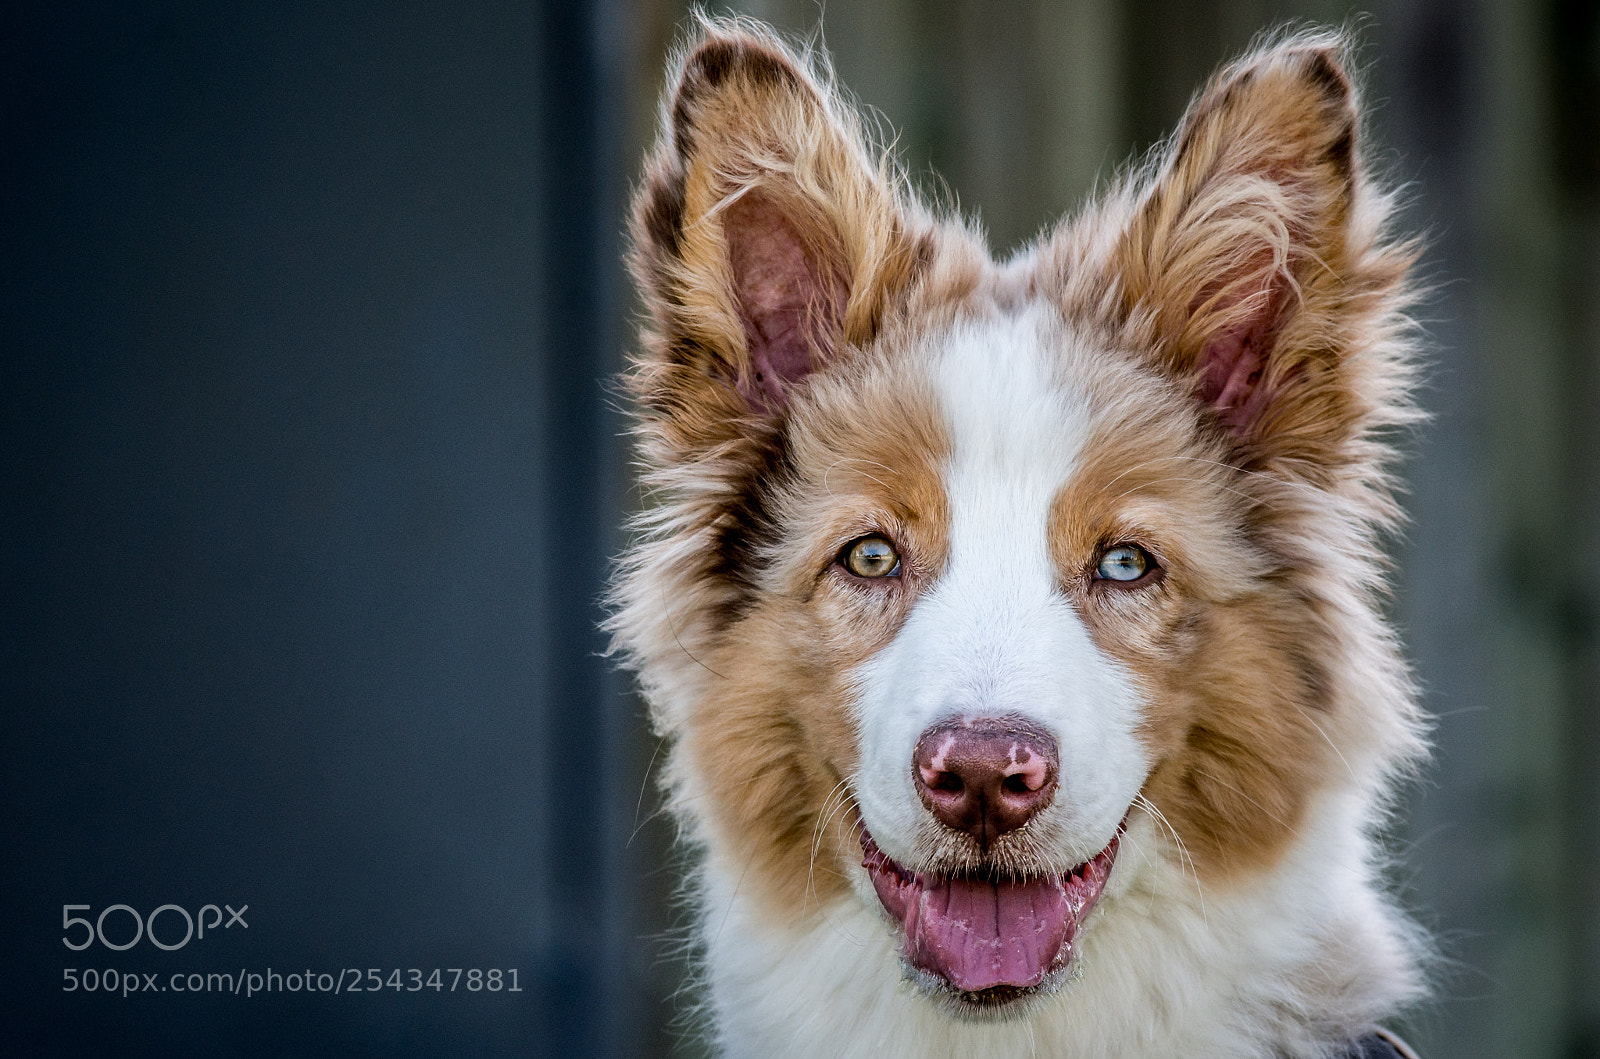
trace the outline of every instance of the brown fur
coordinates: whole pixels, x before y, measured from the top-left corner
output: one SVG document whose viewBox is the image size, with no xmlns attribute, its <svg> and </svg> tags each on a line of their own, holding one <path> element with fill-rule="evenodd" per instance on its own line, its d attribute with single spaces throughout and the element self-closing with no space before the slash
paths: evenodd
<svg viewBox="0 0 1600 1059">
<path fill-rule="evenodd" d="M 923 584 L 936 579 L 944 558 L 944 500 L 937 473 L 944 446 L 942 429 L 926 396 L 902 391 L 884 363 L 865 364 L 820 388 L 790 431 L 797 465 L 826 468 L 818 478 L 786 484 L 775 501 L 780 532 L 762 558 L 759 603 L 707 653 L 705 665 L 717 675 L 716 689 L 697 702 L 685 730 L 686 765 L 702 777 L 712 822 L 754 892 L 765 894 L 780 916 L 798 916 L 842 895 L 842 868 L 854 855 L 853 810 L 840 785 L 857 760 L 843 677 L 891 639 Z M 892 582 L 865 586 L 829 564 L 846 543 L 873 530 L 888 531 L 900 545 L 904 574 Z"/>
</svg>

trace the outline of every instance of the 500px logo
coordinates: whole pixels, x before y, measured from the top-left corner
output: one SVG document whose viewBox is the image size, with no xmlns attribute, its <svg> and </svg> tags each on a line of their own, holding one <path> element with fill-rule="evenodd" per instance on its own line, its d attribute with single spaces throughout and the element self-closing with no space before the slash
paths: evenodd
<svg viewBox="0 0 1600 1059">
<path fill-rule="evenodd" d="M 247 903 L 236 910 L 230 905 L 206 904 L 193 916 L 181 906 L 169 903 L 161 905 L 144 917 L 130 905 L 118 903 L 105 907 L 93 921 L 71 914 L 76 911 L 93 911 L 89 904 L 63 904 L 63 928 L 68 932 L 62 939 L 64 945 L 72 951 L 83 951 L 97 940 L 107 949 L 118 951 L 130 949 L 145 937 L 159 949 L 170 951 L 181 949 L 194 937 L 204 939 L 206 930 L 228 929 L 236 925 L 249 929 L 243 915 L 249 908 Z M 131 919 L 133 932 L 130 941 L 108 941 L 105 930 L 107 919 L 113 913 L 123 913 L 112 924 L 122 919 Z M 165 913 L 167 918 L 162 927 L 169 940 L 164 942 L 156 935 L 156 922 Z M 185 925 L 182 937 L 174 942 L 170 940 L 176 933 L 175 921 L 180 918 Z M 72 934 L 75 928 L 82 926 L 81 940 L 74 941 Z M 228 912 L 227 922 L 223 921 L 223 908 Z M 207 922 L 207 913 L 213 917 Z"/>
</svg>

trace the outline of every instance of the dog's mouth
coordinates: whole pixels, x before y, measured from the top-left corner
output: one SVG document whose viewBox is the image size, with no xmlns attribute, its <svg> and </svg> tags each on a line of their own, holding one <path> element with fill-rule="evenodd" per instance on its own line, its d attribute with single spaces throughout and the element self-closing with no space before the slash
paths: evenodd
<svg viewBox="0 0 1600 1059">
<path fill-rule="evenodd" d="M 971 1004 L 998 1006 L 1036 990 L 1071 961 L 1075 936 L 1101 894 L 1111 870 L 1122 831 L 1121 827 L 1101 853 L 1067 873 L 1010 879 L 910 872 L 883 853 L 863 827 L 861 831 L 863 862 L 884 909 L 904 928 L 904 958 L 914 968 L 931 975 Z"/>
</svg>

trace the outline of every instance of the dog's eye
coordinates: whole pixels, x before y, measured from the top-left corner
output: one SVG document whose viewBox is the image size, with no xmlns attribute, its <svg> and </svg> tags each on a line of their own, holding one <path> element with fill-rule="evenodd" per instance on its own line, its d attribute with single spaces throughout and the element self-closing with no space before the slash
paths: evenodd
<svg viewBox="0 0 1600 1059">
<path fill-rule="evenodd" d="M 1124 544 L 1108 548 L 1100 556 L 1095 573 L 1097 579 L 1120 582 L 1138 581 L 1156 567 L 1153 559 L 1141 548 L 1135 545 Z"/>
<path fill-rule="evenodd" d="M 847 546 L 839 561 L 850 573 L 863 578 L 879 578 L 896 575 L 900 569 L 900 558 L 892 543 L 880 536 L 869 536 L 860 539 Z"/>
</svg>

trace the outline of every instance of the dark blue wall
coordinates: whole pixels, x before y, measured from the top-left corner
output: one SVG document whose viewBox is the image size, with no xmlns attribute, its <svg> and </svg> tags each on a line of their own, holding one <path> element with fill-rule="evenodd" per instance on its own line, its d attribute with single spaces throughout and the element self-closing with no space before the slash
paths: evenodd
<svg viewBox="0 0 1600 1059">
<path fill-rule="evenodd" d="M 616 361 L 617 168 L 609 156 L 612 103 L 590 4 L 61 4 L 9 14 L 0 59 L 3 370 L 3 739 L 4 1049 L 35 1055 L 576 1055 L 647 1051 L 656 1012 L 637 984 L 633 869 L 623 844 L 640 789 L 626 774 L 632 713 L 598 657 L 597 596 L 615 541 L 616 432 L 602 387 Z M 418 993 L 218 995 L 63 993 L 66 967 L 146 973 L 380 969 L 517 968 L 522 991 Z M 247 923 L 165 953 L 145 941 L 124 952 L 64 947 L 61 906 L 248 904 Z M 120 911 L 105 921 L 114 942 L 133 933 Z M 181 918 L 166 914 L 163 938 L 182 935 Z"/>
</svg>

